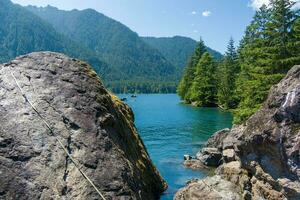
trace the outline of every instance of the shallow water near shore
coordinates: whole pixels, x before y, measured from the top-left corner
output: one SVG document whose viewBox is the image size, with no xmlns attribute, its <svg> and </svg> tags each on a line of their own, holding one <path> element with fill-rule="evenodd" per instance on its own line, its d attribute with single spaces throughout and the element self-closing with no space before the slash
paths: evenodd
<svg viewBox="0 0 300 200">
<path fill-rule="evenodd" d="M 194 155 L 214 132 L 223 128 L 230 128 L 232 124 L 232 117 L 231 113 L 222 111 L 216 108 L 197 108 L 180 103 L 179 97 L 175 94 L 142 94 L 133 99 L 130 95 L 117 95 L 121 98 L 127 98 L 126 102 L 133 109 L 135 116 L 135 123 L 149 153 L 151 158 L 163 177 L 167 182 L 169 187 L 167 191 L 161 196 L 161 200 L 171 200 L 178 189 L 184 186 L 189 179 L 197 177 L 200 178 L 207 175 L 205 171 L 194 171 L 183 167 L 183 155 L 186 154 Z"/>
</svg>

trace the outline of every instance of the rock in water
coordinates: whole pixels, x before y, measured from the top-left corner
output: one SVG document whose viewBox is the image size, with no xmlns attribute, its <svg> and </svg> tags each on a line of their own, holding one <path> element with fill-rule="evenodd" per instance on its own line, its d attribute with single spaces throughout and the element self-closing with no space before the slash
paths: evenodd
<svg viewBox="0 0 300 200">
<path fill-rule="evenodd" d="M 271 89 L 267 100 L 259 111 L 255 114 L 243 125 L 235 126 L 230 130 L 225 130 L 215 133 L 208 141 L 206 148 L 198 153 L 198 162 L 207 163 L 203 162 L 203 154 L 207 157 L 214 157 L 216 151 L 220 152 L 222 156 L 215 172 L 215 176 L 220 177 L 222 180 L 215 179 L 214 185 L 219 185 L 228 180 L 239 188 L 237 192 L 241 199 L 251 199 L 256 200 L 260 199 L 273 200 L 300 200 L 300 155 L 299 151 L 300 147 L 300 66 L 296 66 L 291 69 L 283 80 Z M 183 200 L 192 199 L 188 194 L 195 194 L 200 197 L 204 195 L 208 196 L 210 195 L 227 193 L 217 187 L 211 193 L 213 194 L 208 194 L 209 188 L 200 181 L 192 184 L 188 184 L 185 188 L 180 190 L 175 197 L 176 200 Z M 208 146 L 210 150 L 215 147 L 215 151 L 202 153 Z M 216 199 L 229 199 L 225 195 Z M 227 192 L 233 192 L 228 189 Z"/>
<path fill-rule="evenodd" d="M 20 57 L 8 64 L 0 65 L 0 199 L 76 199 L 80 200 L 87 199 L 101 199 L 94 189 L 83 177 L 58 144 L 56 138 L 62 140 L 67 150 L 80 164 L 81 168 L 90 178 L 107 199 L 156 199 L 167 186 L 152 163 L 142 141 L 139 136 L 135 127 L 133 115 L 131 109 L 106 90 L 96 74 L 87 64 L 78 60 L 72 59 L 60 54 L 48 52 L 40 52 Z M 36 107 L 54 130 L 54 135 L 51 135 L 39 117 L 25 100 L 13 79 L 12 72 L 29 99 Z"/>
</svg>

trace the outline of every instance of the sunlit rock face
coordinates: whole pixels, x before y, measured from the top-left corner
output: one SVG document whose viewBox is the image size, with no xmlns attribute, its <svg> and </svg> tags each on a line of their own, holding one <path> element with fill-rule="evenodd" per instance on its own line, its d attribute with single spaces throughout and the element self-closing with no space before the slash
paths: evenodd
<svg viewBox="0 0 300 200">
<path fill-rule="evenodd" d="M 73 164 L 59 145 L 56 138 L 60 139 L 68 151 L 79 163 L 80 167 L 88 176 L 107 199 L 156 199 L 162 191 L 166 190 L 166 184 L 152 163 L 134 125 L 134 118 L 131 109 L 107 91 L 94 71 L 85 63 L 78 60 L 69 58 L 61 54 L 46 52 L 27 54 L 6 64 L 0 65 L 0 199 L 101 199 L 99 195 Z M 54 131 L 52 135 L 38 116 L 24 99 L 11 74 L 12 72 L 29 99 L 51 126 Z"/>
<path fill-rule="evenodd" d="M 203 161 L 204 165 L 207 158 L 218 158 L 214 155 L 223 155 L 219 160 L 214 160 L 215 174 L 224 180 L 229 181 L 234 184 L 239 188 L 238 192 L 241 199 L 270 199 L 274 200 L 283 199 L 300 199 L 300 160 L 299 156 L 300 140 L 300 66 L 296 66 L 291 69 L 283 80 L 271 89 L 267 100 L 259 111 L 255 114 L 244 124 L 239 126 L 235 126 L 230 130 L 219 131 L 210 138 L 205 148 L 215 149 L 212 155 L 207 155 L 207 151 L 200 151 L 194 161 L 195 163 Z M 184 189 L 178 192 L 175 199 L 192 199 L 198 195 L 204 193 L 209 188 L 225 182 L 214 179 L 211 185 L 205 185 L 202 181 L 198 181 L 198 188 L 194 183 L 193 187 L 188 186 Z M 217 199 L 226 199 L 226 195 L 222 197 L 223 190 L 219 189 L 219 191 L 213 191 L 215 195 L 219 195 Z M 217 148 L 219 153 L 215 152 Z M 214 190 L 218 190 L 217 186 Z M 189 196 L 186 194 L 194 194 Z"/>
</svg>

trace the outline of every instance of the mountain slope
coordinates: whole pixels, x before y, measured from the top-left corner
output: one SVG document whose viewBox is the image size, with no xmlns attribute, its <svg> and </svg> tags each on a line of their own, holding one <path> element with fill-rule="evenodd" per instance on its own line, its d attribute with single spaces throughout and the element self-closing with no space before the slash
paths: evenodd
<svg viewBox="0 0 300 200">
<path fill-rule="evenodd" d="M 83 59 L 93 65 L 95 69 L 99 74 L 106 75 L 105 79 L 109 78 L 113 79 L 115 74 L 113 69 L 100 60 L 92 51 L 79 45 L 62 35 L 56 32 L 52 26 L 22 7 L 12 3 L 8 0 L 0 0 L 0 17 L 1 21 L 0 28 L 0 62 L 6 62 L 17 56 L 36 51 L 54 51 L 64 53 L 70 56 Z"/>
<path fill-rule="evenodd" d="M 163 37 L 159 38 L 153 37 L 144 37 L 142 38 L 146 43 L 155 48 L 159 50 L 165 57 L 167 59 L 175 66 L 181 69 L 186 66 L 188 60 L 192 55 L 193 54 L 197 44 L 197 41 L 187 37 L 177 36 L 173 36 L 175 37 Z M 222 54 L 208 47 L 207 48 L 208 52 L 216 59 L 218 60 L 222 58 Z"/>
<path fill-rule="evenodd" d="M 54 7 L 48 6 L 44 8 L 39 7 L 29 6 L 27 9 L 53 25 L 54 28 L 59 32 L 86 46 L 91 50 L 96 52 L 104 61 L 120 70 L 124 73 L 123 81 L 125 80 L 138 82 L 153 81 L 160 81 L 171 80 L 175 81 L 177 80 L 175 68 L 159 51 L 151 47 L 142 40 L 139 36 L 124 25 L 91 9 L 66 11 L 60 10 Z"/>
</svg>

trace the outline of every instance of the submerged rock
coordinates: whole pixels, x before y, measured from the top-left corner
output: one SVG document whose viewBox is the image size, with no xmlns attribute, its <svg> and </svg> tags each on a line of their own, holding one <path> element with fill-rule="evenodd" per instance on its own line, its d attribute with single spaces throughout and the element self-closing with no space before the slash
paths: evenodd
<svg viewBox="0 0 300 200">
<path fill-rule="evenodd" d="M 197 157 L 200 162 L 207 165 L 205 161 L 203 163 L 203 151 L 206 152 L 206 157 L 214 157 L 217 149 L 222 154 L 221 158 L 222 162 L 217 163 L 217 168 L 215 172 L 218 182 L 228 181 L 236 186 L 241 192 L 241 199 L 251 199 L 255 200 L 259 199 L 278 200 L 283 199 L 296 200 L 300 199 L 300 95 L 300 66 L 296 66 L 291 69 L 283 80 L 271 89 L 267 100 L 260 110 L 256 113 L 243 125 L 235 126 L 230 130 L 223 130 L 216 133 L 210 138 L 204 150 L 200 151 Z M 193 193 L 197 194 L 200 197 L 210 195 L 208 190 L 194 190 L 189 185 L 178 192 L 181 196 L 177 195 L 175 199 L 203 199 L 201 198 L 192 198 L 186 194 Z M 211 152 L 206 151 L 207 147 L 215 150 Z M 227 191 L 232 192 L 229 188 Z M 226 199 L 225 197 L 220 199 Z"/>
<path fill-rule="evenodd" d="M 96 74 L 86 63 L 59 54 L 48 52 L 40 52 L 20 57 L 8 64 L 0 65 L 0 199 L 101 199 L 93 187 L 86 181 L 58 144 L 56 137 L 61 140 L 70 154 L 80 163 L 80 167 L 91 179 L 96 186 L 104 195 L 108 199 L 156 199 L 167 186 L 152 163 L 142 141 L 139 136 L 134 125 L 134 118 L 131 109 L 106 90 Z M 10 72 L 14 74 L 29 99 L 48 122 L 54 131 L 52 136 L 38 116 L 24 99 Z"/>
</svg>

